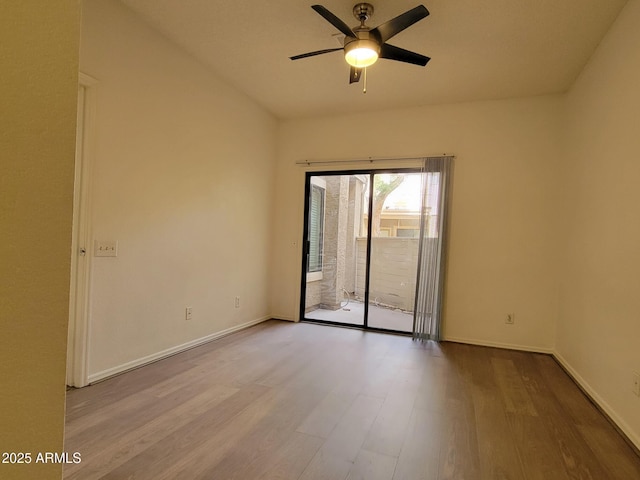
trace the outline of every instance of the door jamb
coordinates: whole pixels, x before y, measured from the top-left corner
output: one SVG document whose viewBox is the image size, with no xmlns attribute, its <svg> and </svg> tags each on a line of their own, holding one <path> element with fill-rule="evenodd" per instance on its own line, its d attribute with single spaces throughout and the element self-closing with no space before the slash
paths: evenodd
<svg viewBox="0 0 640 480">
<path fill-rule="evenodd" d="M 93 136 L 95 121 L 95 88 L 97 80 L 79 71 L 79 90 L 83 89 L 83 110 L 78 116 L 82 124 L 77 126 L 81 137 L 77 140 L 74 185 L 74 200 L 69 315 L 67 358 L 67 386 L 82 387 L 88 384 L 89 333 L 90 329 L 89 313 L 91 277 L 91 249 L 89 244 L 91 236 L 91 200 L 93 160 Z"/>
</svg>

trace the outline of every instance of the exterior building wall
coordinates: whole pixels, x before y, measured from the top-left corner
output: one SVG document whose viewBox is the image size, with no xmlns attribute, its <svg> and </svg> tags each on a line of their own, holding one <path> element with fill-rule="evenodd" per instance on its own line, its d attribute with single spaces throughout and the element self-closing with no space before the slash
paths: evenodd
<svg viewBox="0 0 640 480">
<path fill-rule="evenodd" d="M 396 308 L 406 311 L 413 311 L 415 298 L 416 279 L 419 239 L 415 238 L 397 238 L 378 237 L 372 238 L 371 247 L 370 303 Z M 366 238 L 360 236 L 357 240 L 356 292 L 356 298 L 363 300 L 364 296 L 366 252 Z"/>
<path fill-rule="evenodd" d="M 360 233 L 363 216 L 363 204 L 364 182 L 359 176 L 351 176 L 349 182 L 348 217 L 346 244 L 345 279 L 344 288 L 350 293 L 355 292 L 356 263 L 357 253 L 356 248 L 356 240 Z"/>
<path fill-rule="evenodd" d="M 323 256 L 323 273 L 321 297 L 321 308 L 338 309 L 343 298 L 343 289 L 345 282 L 345 271 L 347 244 L 348 207 L 349 193 L 349 177 L 345 176 L 325 176 L 327 186 L 326 190 Z"/>
<path fill-rule="evenodd" d="M 321 279 L 315 281 L 307 282 L 306 286 L 305 301 L 305 312 L 308 312 L 314 310 L 319 307 L 322 297 L 321 291 L 322 283 Z"/>
</svg>

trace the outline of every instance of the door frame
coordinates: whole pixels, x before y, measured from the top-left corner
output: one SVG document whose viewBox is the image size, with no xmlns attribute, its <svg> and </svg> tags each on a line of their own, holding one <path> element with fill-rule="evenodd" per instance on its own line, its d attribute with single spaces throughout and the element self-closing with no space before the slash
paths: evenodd
<svg viewBox="0 0 640 480">
<path fill-rule="evenodd" d="M 89 332 L 90 328 L 89 315 L 92 253 L 90 248 L 91 230 L 91 195 L 93 164 L 93 148 L 95 117 L 95 88 L 98 80 L 80 72 L 78 84 L 78 108 L 74 189 L 70 289 L 66 384 L 72 387 L 82 387 L 88 385 Z"/>
<path fill-rule="evenodd" d="M 299 318 L 301 322 L 318 323 L 362 330 L 397 334 L 411 336 L 412 332 L 372 327 L 368 325 L 370 275 L 371 249 L 372 239 L 371 235 L 373 216 L 373 195 L 369 194 L 368 203 L 368 210 L 366 252 L 364 299 L 364 312 L 363 325 L 347 324 L 339 322 L 306 318 L 305 313 L 307 276 L 307 258 L 309 246 L 307 241 L 309 225 L 308 218 L 311 184 L 311 177 L 320 176 L 365 175 L 369 177 L 370 189 L 373 184 L 374 176 L 378 174 L 409 173 L 421 173 L 422 169 L 418 167 L 403 167 L 399 168 L 372 168 L 352 170 L 333 170 L 311 171 L 305 172 L 305 187 L 302 240 L 302 252 L 300 293 Z"/>
</svg>

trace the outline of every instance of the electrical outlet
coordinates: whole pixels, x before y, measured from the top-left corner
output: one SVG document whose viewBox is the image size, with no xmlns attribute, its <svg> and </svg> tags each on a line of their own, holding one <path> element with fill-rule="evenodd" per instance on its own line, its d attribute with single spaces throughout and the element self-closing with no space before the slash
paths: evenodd
<svg viewBox="0 0 640 480">
<path fill-rule="evenodd" d="M 240 308 L 240 298 L 241 297 L 237 296 L 235 298 L 235 308 Z"/>
<path fill-rule="evenodd" d="M 192 311 L 192 307 L 186 307 L 185 312 L 185 320 L 191 320 L 193 312 Z"/>
<path fill-rule="evenodd" d="M 640 396 L 640 373 L 634 371 L 633 376 L 633 391 L 635 395 Z"/>
<path fill-rule="evenodd" d="M 510 313 L 506 315 L 505 320 L 505 324 L 514 324 L 515 318 L 515 314 L 511 313 Z"/>
</svg>

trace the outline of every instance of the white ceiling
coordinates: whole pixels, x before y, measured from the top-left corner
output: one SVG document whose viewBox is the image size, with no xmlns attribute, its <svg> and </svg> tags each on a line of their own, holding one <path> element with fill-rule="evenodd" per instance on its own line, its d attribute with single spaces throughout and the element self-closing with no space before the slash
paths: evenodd
<svg viewBox="0 0 640 480">
<path fill-rule="evenodd" d="M 120 0 L 149 23 L 279 118 L 292 118 L 423 105 L 528 96 L 563 92 L 568 89 L 588 60 L 627 0 L 422 0 L 432 14 L 395 37 L 388 43 L 432 57 L 426 68 L 382 59 L 368 70 L 368 93 L 362 94 L 362 84 L 348 85 L 349 68 L 340 52 L 293 61 L 289 57 L 301 53 L 339 46 L 335 28 L 309 7 L 319 2 L 352 27 L 358 23 L 351 14 L 355 0 L 302 1 L 298 0 Z M 418 5 L 421 0 L 370 0 L 376 10 L 367 24 L 376 26 Z"/>
</svg>

